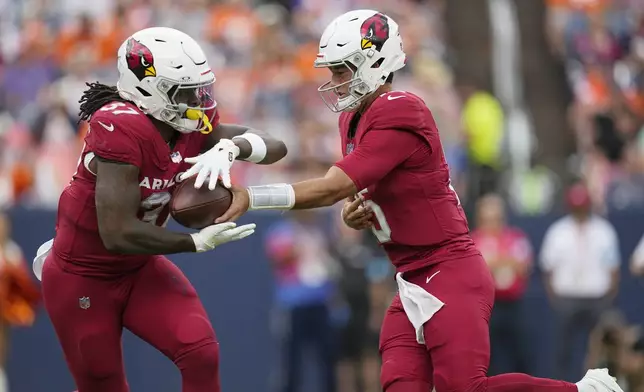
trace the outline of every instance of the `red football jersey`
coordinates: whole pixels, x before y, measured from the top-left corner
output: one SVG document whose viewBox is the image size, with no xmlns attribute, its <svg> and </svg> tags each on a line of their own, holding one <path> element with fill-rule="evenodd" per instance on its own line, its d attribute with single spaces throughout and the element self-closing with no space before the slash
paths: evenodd
<svg viewBox="0 0 644 392">
<path fill-rule="evenodd" d="M 335 164 L 351 178 L 375 216 L 373 231 L 399 273 L 412 270 L 446 260 L 459 258 L 479 253 L 470 237 L 466 218 L 457 195 L 450 183 L 449 169 L 445 159 L 438 131 L 431 112 L 420 98 L 408 92 L 395 91 L 380 95 L 362 115 L 353 135 L 349 134 L 351 121 L 355 113 L 342 113 L 339 122 L 344 158 Z"/>
<path fill-rule="evenodd" d="M 184 162 L 184 158 L 198 155 L 207 137 L 199 132 L 181 134 L 172 150 L 149 118 L 134 105 L 129 103 L 113 102 L 102 107 L 90 119 L 89 129 L 76 171 L 70 183 L 62 193 L 59 202 L 55 237 L 53 250 L 58 257 L 66 261 L 65 270 L 90 275 L 104 275 L 126 273 L 137 269 L 152 257 L 148 255 L 124 255 L 111 253 L 105 248 L 99 234 L 95 201 L 95 187 L 96 177 L 90 168 L 90 163 L 96 156 L 137 166 L 139 170 L 139 184 L 141 195 L 139 219 L 163 227 L 169 217 L 169 203 L 179 177 L 190 165 Z M 211 124 L 216 127 L 220 118 L 216 115 Z"/>
</svg>

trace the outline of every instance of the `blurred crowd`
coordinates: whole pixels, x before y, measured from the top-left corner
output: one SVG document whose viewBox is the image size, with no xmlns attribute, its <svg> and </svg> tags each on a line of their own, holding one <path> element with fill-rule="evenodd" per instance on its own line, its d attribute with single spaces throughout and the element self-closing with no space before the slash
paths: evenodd
<svg viewBox="0 0 644 392">
<path fill-rule="evenodd" d="M 571 167 L 588 181 L 594 202 L 600 210 L 644 209 L 644 133 L 641 128 L 644 123 L 644 2 L 637 0 L 547 0 L 546 32 L 552 52 L 564 63 L 574 99 L 569 111 L 569 121 L 576 135 L 578 154 L 571 162 Z"/>
<path fill-rule="evenodd" d="M 569 170 L 583 180 L 587 194 L 577 189 L 566 196 L 569 206 L 588 203 L 596 213 L 605 214 L 616 211 L 644 211 L 644 2 L 639 0 L 546 0 L 545 33 L 551 52 L 564 66 L 573 98 L 568 111 L 568 121 L 576 140 L 576 154 L 569 159 Z M 584 367 L 607 366 L 627 391 L 644 391 L 644 337 L 640 326 L 630 324 L 621 312 L 613 308 L 612 300 L 619 286 L 620 261 L 630 261 L 630 271 L 636 276 L 644 276 L 644 236 L 632 255 L 617 253 L 619 240 L 608 222 L 595 215 L 586 226 L 590 229 L 582 236 L 565 234 L 577 230 L 561 220 L 547 231 L 540 258 L 551 305 L 558 317 L 559 336 L 557 366 L 561 376 L 565 376 L 582 361 L 571 357 L 572 341 L 579 338 L 574 331 L 584 340 Z M 589 277 L 587 267 L 595 263 L 603 264 L 603 283 L 599 266 L 593 278 Z M 546 247 L 552 247 L 552 253 L 561 252 L 556 264 L 549 260 Z M 605 253 L 597 260 L 597 241 L 606 244 Z M 568 239 L 567 244 L 557 248 L 555 236 Z M 562 276 L 558 280 L 565 293 L 557 295 L 557 269 Z M 573 208 L 571 220 L 579 219 L 578 209 Z M 586 280 L 593 283 L 584 289 L 579 280 Z M 575 254 L 584 259 L 575 267 Z M 574 276 L 574 280 L 563 284 L 566 276 Z M 569 252 L 579 242 L 578 252 Z M 580 291 L 571 294 L 568 289 Z"/>
<path fill-rule="evenodd" d="M 167 26 L 179 29 L 199 39 L 217 76 L 215 90 L 222 121 L 250 125 L 284 139 L 290 155 L 280 163 L 254 171 L 251 165 L 237 164 L 233 167 L 234 180 L 240 184 L 291 181 L 322 174 L 341 156 L 336 116 L 329 112 L 315 90 L 329 78 L 328 71 L 313 68 L 320 33 L 333 17 L 354 8 L 376 8 L 392 16 L 400 25 L 409 62 L 396 76 L 395 89 L 412 91 L 424 99 L 434 114 L 451 170 L 453 185 L 471 212 L 474 238 L 489 264 L 498 288 L 491 333 L 493 348 L 491 372 L 525 371 L 527 355 L 518 314 L 537 253 L 551 305 L 558 316 L 560 377 L 574 380 L 584 367 L 609 366 L 632 392 L 644 392 L 644 342 L 637 328 L 629 325 L 618 312 L 610 311 L 618 285 L 614 275 L 628 255 L 620 255 L 612 225 L 589 212 L 644 208 L 644 0 L 546 0 L 546 35 L 552 52 L 565 67 L 573 96 L 568 119 L 577 139 L 577 154 L 570 159 L 570 170 L 585 181 L 571 188 L 565 198 L 571 213 L 549 227 L 542 250 L 538 253 L 525 234 L 505 223 L 505 201 L 495 194 L 499 189 L 506 118 L 502 106 L 492 93 L 457 84 L 449 66 L 444 13 L 447 0 L 285 0 L 268 2 L 241 0 L 0 0 L 0 207 L 19 205 L 52 209 L 75 170 L 87 124 L 78 124 L 78 101 L 87 81 L 116 82 L 116 49 L 130 33 L 149 26 Z M 383 312 L 395 289 L 391 269 L 381 250 L 362 233 L 346 230 L 334 212 L 332 222 L 325 221 L 327 216 L 306 212 L 289 215 L 268 230 L 264 243 L 275 273 L 275 333 L 282 345 L 281 373 L 274 378 L 281 391 L 295 391 L 300 379 L 302 350 L 314 349 L 328 391 L 336 390 L 335 378 L 340 392 L 377 391 L 378 379 L 377 336 Z M 644 240 L 633 256 L 632 273 L 644 274 Z M 584 341 L 581 360 L 566 357 L 573 350 L 567 343 L 578 338 Z M 581 280 L 578 269 L 593 270 Z"/>
</svg>

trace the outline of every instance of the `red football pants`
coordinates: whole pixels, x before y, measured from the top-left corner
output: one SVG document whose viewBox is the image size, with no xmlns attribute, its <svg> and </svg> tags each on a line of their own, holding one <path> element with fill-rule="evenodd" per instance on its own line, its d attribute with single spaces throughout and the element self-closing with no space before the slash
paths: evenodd
<svg viewBox="0 0 644 392">
<path fill-rule="evenodd" d="M 476 256 L 443 262 L 424 269 L 403 274 L 404 279 L 421 287 L 446 304 L 424 325 L 425 345 L 418 344 L 413 326 L 404 312 L 399 296 L 395 297 L 387 312 L 382 325 L 380 340 L 380 350 L 382 357 L 381 384 L 384 392 L 431 392 L 433 387 L 438 392 L 578 392 L 575 384 L 532 377 L 524 374 L 509 374 L 487 377 L 490 356 L 489 323 L 494 297 L 494 285 L 486 264 L 482 257 Z"/>
<path fill-rule="evenodd" d="M 98 279 L 71 274 L 62 269 L 63 262 L 50 254 L 44 266 L 42 284 L 44 303 L 64 352 L 70 370 L 76 382 L 79 392 L 128 392 L 122 355 L 121 338 L 123 326 L 173 360 L 182 373 L 182 392 L 220 392 L 218 369 L 219 350 L 214 331 L 194 288 L 178 267 L 164 257 L 155 257 L 137 272 L 127 276 L 107 279 Z"/>
</svg>

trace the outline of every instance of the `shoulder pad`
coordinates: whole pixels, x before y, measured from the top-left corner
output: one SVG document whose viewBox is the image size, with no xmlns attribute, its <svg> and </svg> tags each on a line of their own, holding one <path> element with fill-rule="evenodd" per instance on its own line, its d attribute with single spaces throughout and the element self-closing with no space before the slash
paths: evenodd
<svg viewBox="0 0 644 392">
<path fill-rule="evenodd" d="M 105 105 L 96 111 L 92 116 L 89 122 L 92 127 L 92 131 L 99 130 L 113 133 L 118 130 L 118 134 L 125 133 L 130 133 L 136 130 L 140 129 L 144 132 L 149 128 L 153 126 L 145 114 L 135 105 L 131 103 L 119 102 L 113 102 Z"/>
<path fill-rule="evenodd" d="M 392 91 L 380 95 L 372 104 L 372 106 L 367 112 L 368 122 L 368 129 L 422 129 L 427 127 L 425 114 L 428 109 L 422 100 L 413 94 L 401 91 Z"/>
<path fill-rule="evenodd" d="M 140 165 L 142 147 L 146 140 L 150 141 L 150 132 L 157 132 L 150 120 L 135 105 L 128 103 L 114 102 L 104 106 L 93 114 L 89 122 L 90 129 L 85 139 L 88 147 L 99 156 L 107 159 L 119 161 L 136 165 Z"/>
</svg>

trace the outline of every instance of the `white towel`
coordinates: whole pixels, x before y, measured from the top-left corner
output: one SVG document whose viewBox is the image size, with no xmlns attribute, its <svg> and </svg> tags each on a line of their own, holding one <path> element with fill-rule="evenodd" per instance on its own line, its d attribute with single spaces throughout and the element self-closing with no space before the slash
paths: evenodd
<svg viewBox="0 0 644 392">
<path fill-rule="evenodd" d="M 37 251 L 37 254 L 33 261 L 32 268 L 35 275 L 40 282 L 42 279 L 42 272 L 45 260 L 51 251 L 53 244 L 53 238 L 40 246 Z"/>
<path fill-rule="evenodd" d="M 417 285 L 404 280 L 401 273 L 397 273 L 396 278 L 400 298 L 405 312 L 409 320 L 413 326 L 416 332 L 416 337 L 419 344 L 425 344 L 423 325 L 437 312 L 444 306 L 444 303 L 421 287 Z"/>
</svg>

